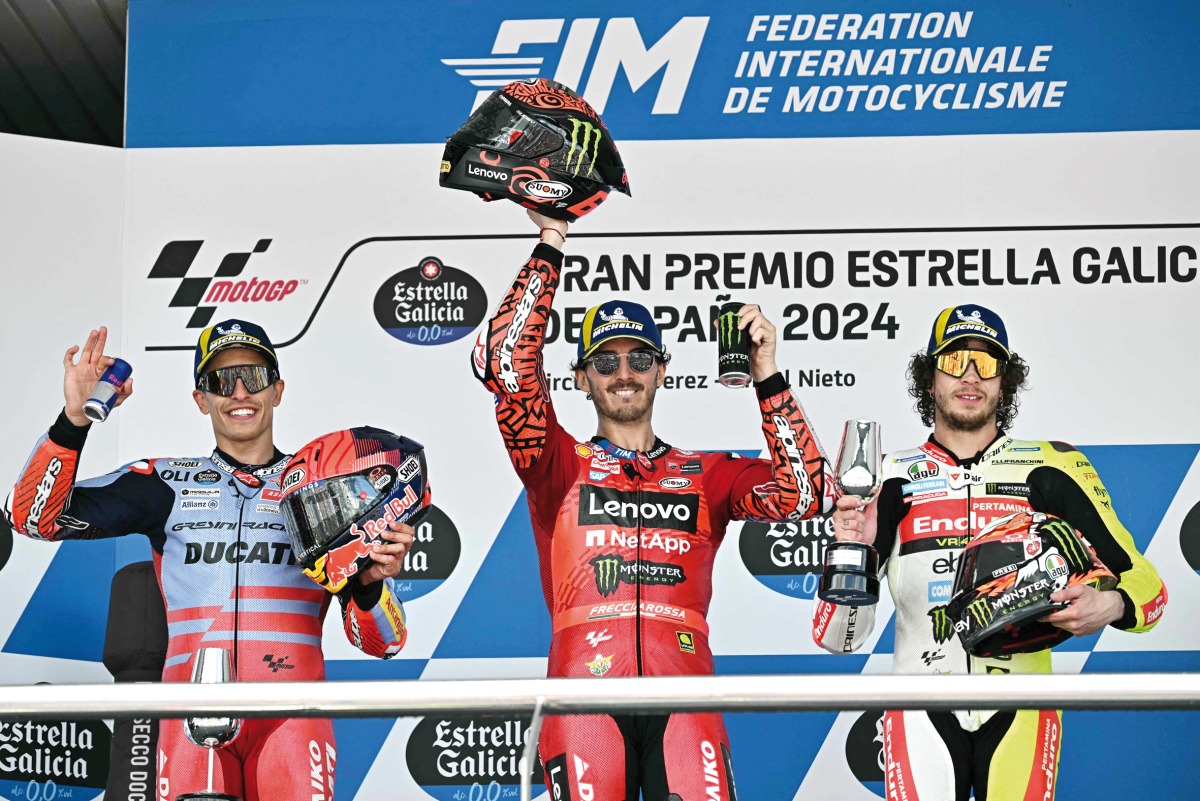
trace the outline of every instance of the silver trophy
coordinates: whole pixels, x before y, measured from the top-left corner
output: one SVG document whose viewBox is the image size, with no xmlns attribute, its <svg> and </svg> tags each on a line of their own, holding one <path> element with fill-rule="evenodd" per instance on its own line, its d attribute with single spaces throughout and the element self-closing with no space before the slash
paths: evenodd
<svg viewBox="0 0 1200 801">
<path fill-rule="evenodd" d="M 818 597 L 822 600 L 840 605 L 857 606 L 877 603 L 879 595 L 878 565 L 879 557 L 873 546 L 861 542 L 833 541 L 826 547 L 824 568 L 818 587 Z M 875 421 L 847 420 L 836 460 L 835 473 L 837 487 L 841 494 L 858 496 L 865 505 L 874 499 L 881 486 L 882 459 L 879 426 Z"/>
<path fill-rule="evenodd" d="M 183 794 L 176 797 L 176 801 L 242 801 L 237 796 L 213 791 L 215 749 L 225 746 L 237 736 L 241 726 L 241 719 L 228 717 L 191 717 L 184 720 L 185 733 L 192 742 L 208 750 L 208 790 L 200 792 Z M 199 649 L 193 668 L 192 683 L 219 684 L 233 681 L 229 652 L 224 648 L 209 647 Z"/>
</svg>

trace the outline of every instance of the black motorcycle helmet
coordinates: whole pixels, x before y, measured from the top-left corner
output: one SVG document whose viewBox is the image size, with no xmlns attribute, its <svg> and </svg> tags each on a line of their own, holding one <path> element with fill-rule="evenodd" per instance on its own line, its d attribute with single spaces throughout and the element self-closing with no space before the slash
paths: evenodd
<svg viewBox="0 0 1200 801">
<path fill-rule="evenodd" d="M 573 221 L 593 210 L 614 190 L 631 195 L 626 172 L 612 137 L 600 117 L 586 101 L 566 86 L 545 78 L 513 82 L 496 91 L 474 111 L 465 123 L 447 140 L 440 169 L 440 185 L 473 192 L 487 201 L 506 198 L 554 219 Z"/>
<path fill-rule="evenodd" d="M 1072 635 L 1066 630 L 1038 619 L 1066 605 L 1051 601 L 1051 592 L 1084 583 L 1106 591 L 1116 585 L 1116 577 L 1102 564 L 1086 540 L 1066 521 L 1047 513 L 1017 513 L 994 523 L 972 538 L 961 554 L 947 612 L 966 651 L 982 658 L 1043 650 L 1063 642 Z"/>
</svg>

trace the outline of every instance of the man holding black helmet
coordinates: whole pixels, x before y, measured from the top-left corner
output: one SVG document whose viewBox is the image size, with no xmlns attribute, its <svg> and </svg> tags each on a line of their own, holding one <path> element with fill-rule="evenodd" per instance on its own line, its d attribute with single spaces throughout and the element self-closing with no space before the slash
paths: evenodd
<svg viewBox="0 0 1200 801">
<path fill-rule="evenodd" d="M 1118 520 L 1096 470 L 1082 453 L 1065 443 L 1015 440 L 1008 434 L 1028 372 L 1025 362 L 1009 348 L 1007 332 L 998 314 L 984 307 L 969 304 L 944 309 L 935 320 L 927 350 L 914 355 L 909 366 L 910 390 L 924 424 L 934 426 L 929 441 L 917 448 L 890 454 L 884 459 L 882 488 L 876 501 L 861 509 L 855 496 L 840 497 L 834 517 L 836 539 L 874 544 L 879 553 L 896 609 L 894 670 L 903 674 L 1050 673 L 1051 650 L 1035 643 L 1029 652 L 1010 642 L 1012 653 L 984 656 L 966 652 L 955 635 L 955 620 L 947 612 L 955 570 L 964 546 L 976 535 L 997 521 L 1040 521 L 1053 514 L 1076 528 L 1117 580 L 1115 589 L 1103 590 L 1082 582 L 1052 592 L 1048 601 L 1063 606 L 1040 620 L 1079 637 L 1093 634 L 1108 626 L 1141 633 L 1156 625 L 1167 601 L 1165 586 Z M 883 722 L 887 799 L 919 798 L 923 801 L 967 801 L 974 791 L 975 801 L 1019 801 L 1054 797 L 1061 736 L 1061 712 L 1053 710 L 924 712 L 886 711 Z M 818 644 L 835 653 L 849 653 L 865 643 L 873 629 L 875 605 L 853 607 L 815 602 L 812 633 Z M 1014 579 L 1011 566 L 998 569 L 992 577 Z M 1043 547 L 1031 536 L 1031 551 Z"/>
<path fill-rule="evenodd" d="M 273 443 L 273 413 L 285 392 L 274 347 L 261 327 L 247 321 L 227 320 L 203 331 L 195 350 L 193 399 L 200 412 L 210 417 L 217 446 L 209 456 L 184 459 L 144 459 L 102 477 L 77 482 L 75 473 L 90 424 L 82 404 L 112 359 L 104 354 L 107 329 L 92 330 L 83 348 L 73 347 L 63 356 L 65 408 L 33 452 L 4 508 L 15 531 L 41 540 L 92 539 L 142 533 L 149 539 L 166 605 L 169 641 L 163 681 L 189 681 L 200 648 L 224 648 L 230 653 L 235 681 L 320 681 L 326 674 L 320 634 L 332 596 L 307 578 L 295 558 L 280 512 L 281 476 L 288 458 Z M 292 801 L 299 797 L 332 799 L 336 757 L 332 724 L 327 718 L 247 719 L 233 742 L 217 751 L 213 788 L 252 801 Z M 392 585 L 413 535 L 412 528 L 396 522 L 369 556 L 373 563 L 338 594 L 348 640 L 366 653 L 386 659 L 402 647 L 407 632 Z M 162 720 L 158 756 L 158 793 L 163 801 L 207 788 L 208 752 L 187 739 L 182 719 Z M 131 381 L 120 389 L 119 403 L 131 396 Z"/>
</svg>

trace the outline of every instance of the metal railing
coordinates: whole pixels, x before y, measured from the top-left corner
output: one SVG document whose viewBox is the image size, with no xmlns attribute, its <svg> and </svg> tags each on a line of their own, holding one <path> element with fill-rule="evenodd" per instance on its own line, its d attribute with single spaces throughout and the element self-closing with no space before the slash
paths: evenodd
<svg viewBox="0 0 1200 801">
<path fill-rule="evenodd" d="M 213 716 L 258 717 L 383 717 L 473 713 L 533 716 L 522 762 L 522 799 L 529 799 L 533 755 L 543 715 L 578 714 L 653 714 L 714 711 L 837 711 L 881 708 L 939 710 L 1052 708 L 1074 710 L 1200 710 L 1200 674 L 1131 674 L 890 676 L 886 675 L 689 676 L 597 679 L 538 679 L 232 683 L 203 685 L 187 683 L 0 686 L 0 720 L 43 720 Z"/>
</svg>

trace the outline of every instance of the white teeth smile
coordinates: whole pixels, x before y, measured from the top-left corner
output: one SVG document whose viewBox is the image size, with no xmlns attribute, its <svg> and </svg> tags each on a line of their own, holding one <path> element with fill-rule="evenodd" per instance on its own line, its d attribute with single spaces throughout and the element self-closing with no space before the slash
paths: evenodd
<svg viewBox="0 0 1200 801">
<path fill-rule="evenodd" d="M 634 390 L 618 390 L 614 393 L 620 397 L 626 397 L 634 395 Z"/>
<path fill-rule="evenodd" d="M 255 414 L 254 410 L 248 409 L 237 409 L 229 412 L 229 415 L 235 417 L 249 417 Z"/>
</svg>

